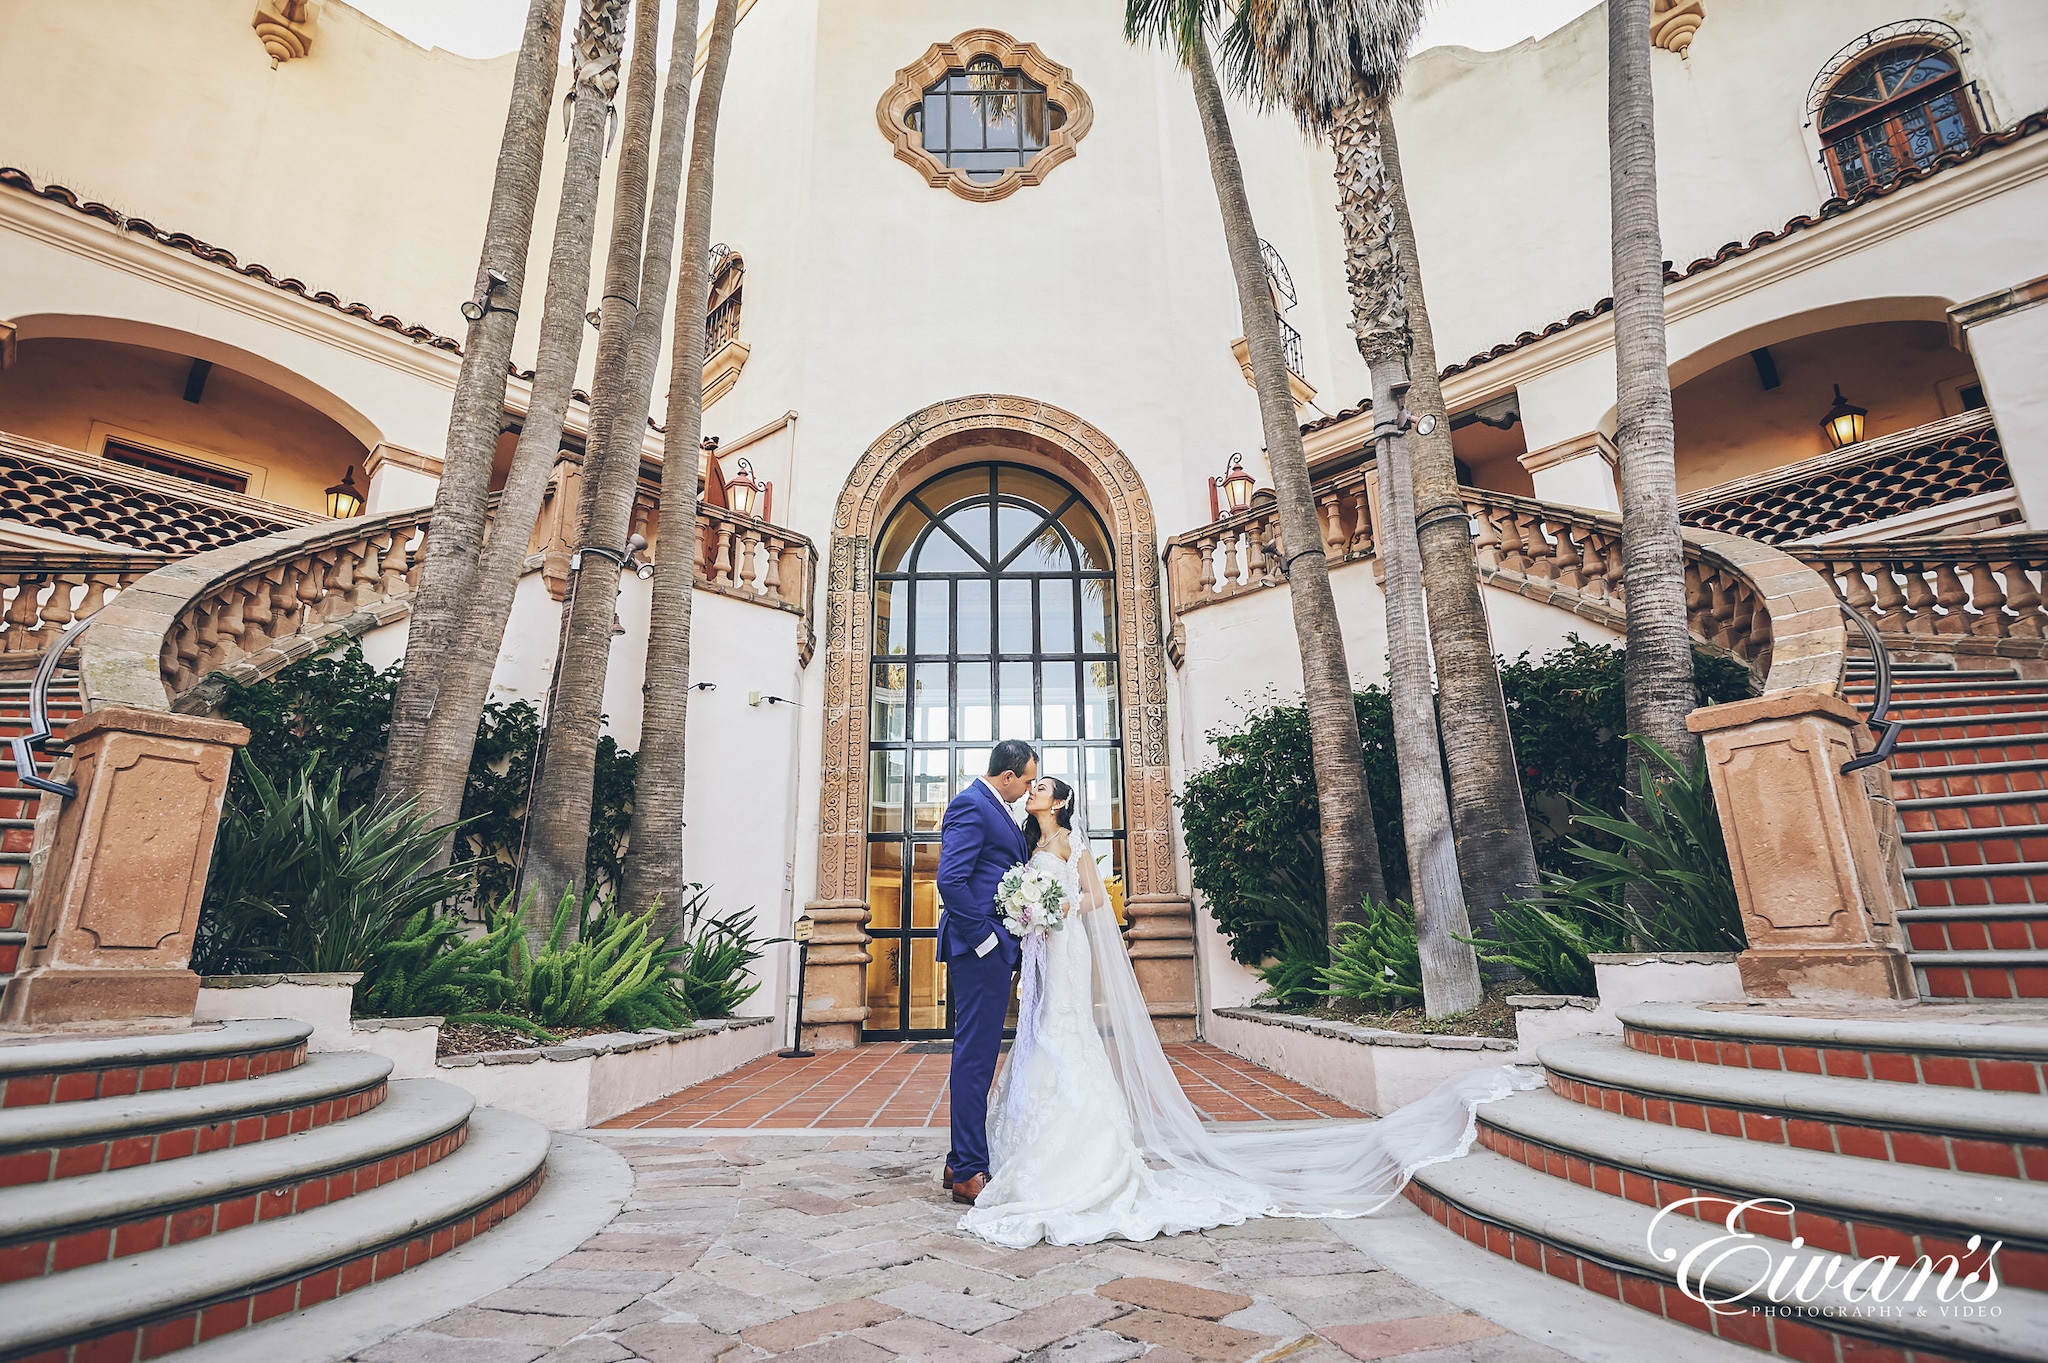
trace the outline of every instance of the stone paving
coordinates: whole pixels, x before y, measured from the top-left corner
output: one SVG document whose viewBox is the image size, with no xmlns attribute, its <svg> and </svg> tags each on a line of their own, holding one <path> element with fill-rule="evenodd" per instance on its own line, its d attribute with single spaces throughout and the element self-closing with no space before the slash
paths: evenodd
<svg viewBox="0 0 2048 1363">
<path fill-rule="evenodd" d="M 602 1136 L 634 1166 L 636 1194 L 616 1219 L 576 1250 L 517 1284 L 357 1354 L 357 1363 L 743 1363 L 774 1358 L 800 1363 L 883 1363 L 896 1358 L 944 1363 L 1117 1363 L 1141 1357 L 1148 1363 L 1321 1363 L 1400 1358 L 1405 1363 L 1562 1363 L 1566 1356 L 1429 1294 L 1350 1246 L 1322 1221 L 1276 1219 L 1145 1243 L 999 1250 L 956 1230 L 959 1210 L 935 1183 L 946 1140 L 943 1130 L 870 1129 L 650 1135 L 614 1130 Z"/>
<path fill-rule="evenodd" d="M 606 1128 L 767 1128 L 946 1127 L 950 1120 L 946 1084 L 951 1056 L 935 1047 L 913 1043 L 885 1043 L 822 1053 L 808 1059 L 762 1058 L 734 1071 L 603 1123 Z M 1166 1046 L 1177 1080 L 1206 1121 L 1354 1119 L 1360 1114 L 1328 1097 L 1213 1046 L 1195 1043 Z"/>
</svg>

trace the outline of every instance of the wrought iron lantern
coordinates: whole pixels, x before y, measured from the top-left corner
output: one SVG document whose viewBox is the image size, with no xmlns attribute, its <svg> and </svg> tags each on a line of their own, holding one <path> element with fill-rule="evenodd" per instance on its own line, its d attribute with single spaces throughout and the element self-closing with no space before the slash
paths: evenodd
<svg viewBox="0 0 2048 1363">
<path fill-rule="evenodd" d="M 1834 388 L 1834 402 L 1821 423 L 1834 449 L 1842 449 L 1864 440 L 1864 426 L 1867 410 L 1847 402 L 1838 383 Z"/>
<path fill-rule="evenodd" d="M 734 475 L 726 483 L 728 506 L 743 516 L 755 516 L 767 484 L 757 477 L 749 459 L 742 457 L 737 462 Z"/>
<path fill-rule="evenodd" d="M 363 495 L 353 482 L 353 465 L 346 469 L 343 480 L 325 490 L 327 513 L 334 519 L 349 519 L 359 515 L 364 505 Z"/>
<path fill-rule="evenodd" d="M 1223 506 L 1229 514 L 1239 514 L 1247 509 L 1250 496 L 1255 486 L 1255 478 L 1244 469 L 1241 453 L 1233 453 L 1228 461 L 1225 474 L 1220 478 L 1212 480 L 1212 488 L 1221 491 Z"/>
</svg>

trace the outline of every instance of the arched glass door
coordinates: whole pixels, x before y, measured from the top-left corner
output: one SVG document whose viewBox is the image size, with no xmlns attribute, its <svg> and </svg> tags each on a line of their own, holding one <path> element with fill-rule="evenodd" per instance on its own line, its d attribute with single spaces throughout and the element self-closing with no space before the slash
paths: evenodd
<svg viewBox="0 0 2048 1363">
<path fill-rule="evenodd" d="M 950 799 L 982 774 L 995 741 L 1023 737 L 1039 751 L 1041 771 L 1073 785 L 1104 877 L 1122 871 L 1124 826 L 1113 555 L 1109 538 L 1093 510 L 1071 488 L 1039 472 L 1011 464 L 980 464 L 948 471 L 924 484 L 897 508 L 878 537 L 875 560 L 868 803 L 870 944 L 865 1035 L 874 1039 L 948 1037 L 953 1026 L 944 966 L 935 959 L 939 905 L 935 882 L 943 813 Z"/>
</svg>

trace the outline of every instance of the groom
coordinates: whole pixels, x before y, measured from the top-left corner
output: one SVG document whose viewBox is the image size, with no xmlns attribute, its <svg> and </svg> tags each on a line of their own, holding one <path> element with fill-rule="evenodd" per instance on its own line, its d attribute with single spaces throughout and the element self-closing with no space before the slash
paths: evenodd
<svg viewBox="0 0 2048 1363">
<path fill-rule="evenodd" d="M 951 800 L 945 813 L 936 883 L 944 908 L 938 924 L 938 957 L 948 965 L 955 1016 L 955 1034 L 950 1073 L 951 1145 L 943 1177 L 957 1203 L 973 1204 L 990 1179 L 986 1125 L 988 1095 L 996 1067 L 1012 977 L 1020 961 L 1020 945 L 1004 926 L 994 898 L 1003 875 L 1027 858 L 1024 837 L 1010 806 L 1023 796 L 1037 776 L 1037 758 L 1030 744 L 1019 740 L 1005 740 L 992 748 L 988 771 Z"/>
</svg>

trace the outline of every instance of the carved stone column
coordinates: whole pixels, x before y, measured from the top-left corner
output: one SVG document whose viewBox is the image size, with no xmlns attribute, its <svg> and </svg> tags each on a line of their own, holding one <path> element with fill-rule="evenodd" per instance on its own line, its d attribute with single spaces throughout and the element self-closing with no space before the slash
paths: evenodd
<svg viewBox="0 0 2048 1363">
<path fill-rule="evenodd" d="M 1133 969 L 1162 1042 L 1189 1041 L 1195 1039 L 1198 1010 L 1196 985 L 1194 925 L 1191 901 L 1181 896 L 1143 895 L 1126 901 L 1127 939 Z"/>
<path fill-rule="evenodd" d="M 1819 687 L 1695 710 L 1687 726 L 1701 736 L 1750 948 L 1738 958 L 1746 990 L 1752 997 L 1915 997 L 1914 981 L 1895 916 L 1894 888 L 1876 823 L 1877 812 L 1891 807 L 1873 801 L 1861 775 L 1841 776 L 1840 766 L 1857 755 L 1858 710 Z"/>
<path fill-rule="evenodd" d="M 817 925 L 810 946 L 801 1016 L 801 1044 L 817 1049 L 845 1049 L 858 1045 L 862 1025 L 870 1014 L 865 1001 L 866 966 L 870 960 L 865 926 L 870 911 L 864 900 L 841 899 L 810 901 L 804 911 Z"/>
<path fill-rule="evenodd" d="M 248 742 L 248 730 L 235 723 L 118 706 L 92 711 L 70 727 L 71 779 L 79 791 L 58 813 L 54 839 L 29 905 L 27 969 L 8 984 L 0 1025 L 16 1027 L 151 1018 L 191 1019 L 200 982 L 188 966 L 234 749 Z"/>
</svg>

